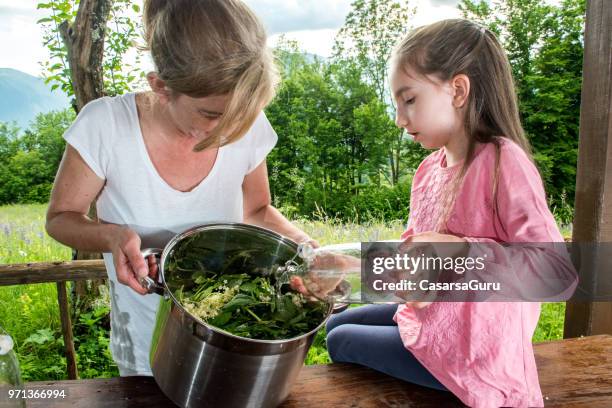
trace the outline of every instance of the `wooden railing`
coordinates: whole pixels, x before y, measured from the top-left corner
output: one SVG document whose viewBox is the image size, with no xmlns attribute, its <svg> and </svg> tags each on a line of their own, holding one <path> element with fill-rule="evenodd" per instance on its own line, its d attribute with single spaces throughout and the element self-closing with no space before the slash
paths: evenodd
<svg viewBox="0 0 612 408">
<path fill-rule="evenodd" d="M 68 375 L 68 379 L 78 379 L 78 373 L 72 328 L 71 317 L 66 285 L 66 281 L 77 281 L 97 279 L 103 279 L 107 277 L 105 265 L 103 260 L 84 260 L 77 261 L 42 263 L 12 264 L 0 265 L 0 286 L 49 283 L 56 282 L 62 332 L 64 340 Z"/>
</svg>

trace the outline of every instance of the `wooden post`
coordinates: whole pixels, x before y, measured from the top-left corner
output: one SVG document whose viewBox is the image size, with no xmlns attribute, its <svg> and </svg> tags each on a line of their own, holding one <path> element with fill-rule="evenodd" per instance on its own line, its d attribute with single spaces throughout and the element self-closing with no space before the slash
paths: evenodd
<svg viewBox="0 0 612 408">
<path fill-rule="evenodd" d="M 66 288 L 66 282 L 57 282 L 58 299 L 61 323 L 65 347 L 65 352 L 67 363 L 68 378 L 72 380 L 78 379 L 78 371 L 76 357 L 76 353 L 74 345 L 69 306 Z"/>
<path fill-rule="evenodd" d="M 587 0 L 586 26 L 584 41 L 583 83 L 581 101 L 579 154 L 578 161 L 573 241 L 577 243 L 612 243 L 612 2 L 608 0 Z M 612 302 L 567 302 L 564 338 L 612 332 Z M 612 280 L 612 260 L 606 259 L 600 251 L 600 255 L 588 261 L 593 265 L 591 278 L 594 285 Z M 579 271 L 580 278 L 588 278 Z"/>
</svg>

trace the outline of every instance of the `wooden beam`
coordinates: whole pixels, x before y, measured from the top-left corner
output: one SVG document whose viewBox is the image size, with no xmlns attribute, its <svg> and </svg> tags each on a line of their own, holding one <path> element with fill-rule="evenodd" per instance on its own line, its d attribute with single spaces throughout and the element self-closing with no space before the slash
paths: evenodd
<svg viewBox="0 0 612 408">
<path fill-rule="evenodd" d="M 12 264 L 0 265 L 0 286 L 57 282 L 102 279 L 107 276 L 103 260 L 89 260 L 85 261 L 60 262 L 42 263 Z"/>
<path fill-rule="evenodd" d="M 612 243 L 612 2 L 608 0 L 587 0 L 586 26 L 584 40 L 583 81 L 581 103 L 579 154 L 578 163 L 574 222 L 573 229 L 573 243 Z M 580 303 L 572 301 L 567 303 L 564 337 L 612 333 L 612 302 L 604 302 Z M 612 260 L 600 251 L 587 260 L 593 273 L 589 275 L 579 272 L 583 284 L 587 282 L 587 276 L 591 277 L 593 288 L 612 280 Z"/>
</svg>

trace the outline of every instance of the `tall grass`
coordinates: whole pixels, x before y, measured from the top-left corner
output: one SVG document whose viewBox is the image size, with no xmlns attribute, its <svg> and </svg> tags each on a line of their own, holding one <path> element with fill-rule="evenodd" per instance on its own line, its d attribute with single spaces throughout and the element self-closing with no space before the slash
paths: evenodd
<svg viewBox="0 0 612 408">
<path fill-rule="evenodd" d="M 359 224 L 353 222 L 343 223 L 338 220 L 327 218 L 313 221 L 307 220 L 299 220 L 293 221 L 296 225 L 315 239 L 322 245 L 327 245 L 352 242 L 371 242 L 383 240 L 394 240 L 399 239 L 400 235 L 405 229 L 405 223 L 400 221 L 389 222 L 377 221 L 372 221 Z"/>
<path fill-rule="evenodd" d="M 47 235 L 44 229 L 46 205 L 40 204 L 32 204 L 30 205 L 9 205 L 0 207 L 0 260 L 0 264 L 70 260 L 71 256 L 71 250 L 57 242 Z"/>
<path fill-rule="evenodd" d="M 14 337 L 24 379 L 29 381 L 59 379 L 66 378 L 65 363 L 59 318 L 56 289 L 54 283 L 0 287 L 0 324 Z M 44 231 L 45 205 L 14 205 L 0 207 L 0 263 L 20 263 L 71 260 L 71 250 L 50 238 Z M 81 378 L 114 376 L 118 375 L 108 349 L 108 332 L 97 323 L 108 315 L 108 305 L 106 300 L 97 310 L 80 317 L 74 324 L 77 335 L 76 342 Z M 321 215 L 316 221 L 296 220 L 296 224 L 322 245 L 350 242 L 359 242 L 398 239 L 404 228 L 404 222 L 341 222 Z M 534 336 L 535 342 L 562 338 L 565 304 L 561 303 L 543 304 L 541 317 Z M 320 364 L 330 362 L 325 346 L 325 332 L 320 330 L 315 339 L 306 360 L 306 364 Z M 564 229 L 564 236 L 572 231 Z"/>
<path fill-rule="evenodd" d="M 61 261 L 71 259 L 71 250 L 50 238 L 44 230 L 44 218 L 46 205 L 13 205 L 0 207 L 0 264 L 6 264 L 51 261 Z M 7 330 L 12 329 L 17 333 L 29 333 L 47 327 L 56 330 L 59 326 L 56 284 L 35 284 L 4 287 L 0 287 L 0 322 Z"/>
<path fill-rule="evenodd" d="M 24 379 L 59 379 L 65 377 L 65 363 L 56 288 L 56 284 L 35 284 L 0 287 L 0 324 L 14 339 L 20 362 Z M 5 264 L 67 260 L 71 259 L 71 250 L 55 241 L 47 235 L 44 229 L 45 205 L 12 205 L 0 207 L 0 263 Z"/>
</svg>

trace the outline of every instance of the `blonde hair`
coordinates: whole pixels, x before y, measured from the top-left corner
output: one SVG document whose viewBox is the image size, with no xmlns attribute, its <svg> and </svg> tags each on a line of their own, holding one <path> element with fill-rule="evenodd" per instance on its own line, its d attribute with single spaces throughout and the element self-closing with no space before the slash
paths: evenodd
<svg viewBox="0 0 612 408">
<path fill-rule="evenodd" d="M 450 190 L 444 200 L 444 210 L 439 220 L 437 229 L 446 231 L 446 223 L 458 191 L 466 172 L 474 157 L 476 143 L 493 143 L 496 148 L 496 161 L 493 184 L 493 195 L 497 212 L 497 189 L 500 152 L 499 137 L 504 137 L 516 143 L 531 157 L 531 150 L 520 121 L 517 96 L 509 62 L 507 56 L 493 33 L 483 27 L 467 20 L 457 19 L 449 19 L 418 28 L 410 33 L 396 47 L 392 56 L 392 67 L 405 70 L 409 67 L 422 76 L 432 75 L 443 81 L 448 81 L 458 74 L 465 74 L 470 79 L 470 91 L 468 96 L 464 126 L 469 142 L 466 159 Z"/>
<path fill-rule="evenodd" d="M 274 98 L 278 75 L 271 52 L 266 45 L 266 33 L 260 21 L 246 5 L 238 0 L 144 0 L 144 37 L 159 76 L 173 93 L 184 94 L 195 98 L 230 94 L 230 99 L 218 125 L 208 137 L 194 147 L 195 152 L 211 147 L 218 147 L 234 142 L 243 136 L 252 125 L 263 108 Z"/>
</svg>

